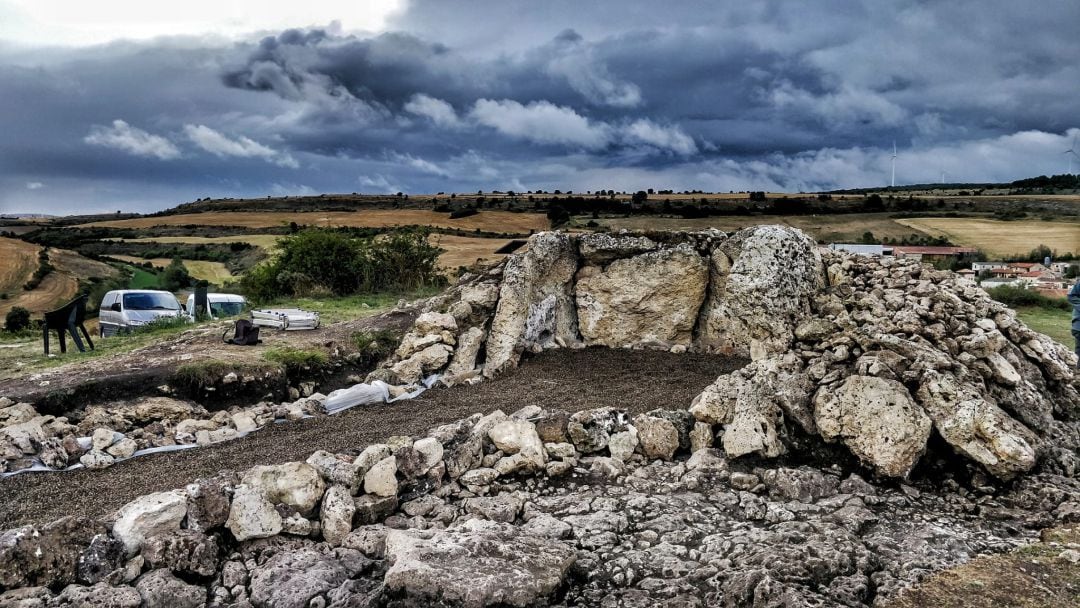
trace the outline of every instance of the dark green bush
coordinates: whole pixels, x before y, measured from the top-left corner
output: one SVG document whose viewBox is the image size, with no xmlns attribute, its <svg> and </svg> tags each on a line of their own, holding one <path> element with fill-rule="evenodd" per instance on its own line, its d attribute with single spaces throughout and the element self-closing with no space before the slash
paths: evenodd
<svg viewBox="0 0 1080 608">
<path fill-rule="evenodd" d="M 175 292 L 193 285 L 193 280 L 188 270 L 180 258 L 174 258 L 161 275 L 161 284 L 163 289 Z"/>
<path fill-rule="evenodd" d="M 1037 307 L 1051 309 L 1071 310 L 1071 305 L 1063 298 L 1050 298 L 1037 291 L 1006 285 L 985 290 L 992 298 L 1012 308 L 1023 307 Z"/>
<path fill-rule="evenodd" d="M 7 314 L 5 320 L 5 329 L 9 332 L 15 332 L 25 330 L 29 328 L 31 323 L 31 314 L 29 310 L 23 307 L 17 306 L 11 309 Z"/>
<path fill-rule="evenodd" d="M 254 302 L 263 302 L 286 296 L 302 296 L 326 293 L 340 296 L 387 291 L 404 291 L 445 283 L 445 278 L 438 270 L 437 259 L 441 250 L 427 242 L 427 231 L 399 231 L 376 236 L 358 236 L 334 229 L 309 228 L 280 240 L 280 254 L 274 259 L 251 269 L 240 281 L 240 290 Z"/>
</svg>

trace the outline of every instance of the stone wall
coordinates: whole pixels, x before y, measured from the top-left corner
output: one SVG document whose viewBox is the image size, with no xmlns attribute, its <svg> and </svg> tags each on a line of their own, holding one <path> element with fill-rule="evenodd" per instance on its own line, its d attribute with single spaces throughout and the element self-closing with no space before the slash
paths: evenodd
<svg viewBox="0 0 1080 608">
<path fill-rule="evenodd" d="M 778 456 L 788 451 L 796 432 L 846 446 L 869 469 L 882 476 L 905 477 L 918 464 L 936 435 L 956 453 L 999 479 L 1010 479 L 1043 461 L 1048 467 L 1071 473 L 1077 467 L 1079 401 L 1075 355 L 1051 339 L 1028 329 L 1011 311 L 964 278 L 908 260 L 863 257 L 821 249 L 803 232 L 784 226 L 757 226 L 729 235 L 718 231 L 632 235 L 540 233 L 531 238 L 527 249 L 431 302 L 396 354 L 373 376 L 394 383 L 412 383 L 429 374 L 442 373 L 444 385 L 478 381 L 517 365 L 522 352 L 558 348 L 647 348 L 750 356 L 752 365 L 717 379 L 689 408 L 697 420 L 709 425 L 728 456 Z"/>
</svg>

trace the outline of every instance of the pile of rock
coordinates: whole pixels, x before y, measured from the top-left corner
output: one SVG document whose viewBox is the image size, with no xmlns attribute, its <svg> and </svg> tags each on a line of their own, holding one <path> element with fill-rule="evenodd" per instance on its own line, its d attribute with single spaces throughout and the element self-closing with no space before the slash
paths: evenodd
<svg viewBox="0 0 1080 608">
<path fill-rule="evenodd" d="M 327 397 L 318 393 L 310 393 L 314 385 L 304 388 L 307 395 L 294 401 L 278 404 L 258 403 L 252 406 L 237 406 L 212 413 L 194 402 L 162 396 L 149 397 L 90 406 L 70 413 L 66 418 L 40 414 L 29 404 L 0 399 L 0 472 L 13 472 L 37 466 L 60 470 L 79 464 L 91 469 L 105 468 L 141 450 L 174 446 L 207 445 L 240 437 L 276 420 L 297 420 L 305 417 L 324 415 L 323 403 Z"/>
<path fill-rule="evenodd" d="M 223 606 L 511 605 L 653 605 L 664 600 L 689 605 L 773 605 L 812 602 L 856 606 L 890 595 L 928 572 L 961 562 L 980 552 L 1007 550 L 1033 538 L 1018 530 L 1080 520 L 1080 486 L 1057 476 L 1033 476 L 1001 496 L 964 490 L 946 475 L 926 493 L 909 486 L 879 487 L 838 469 L 740 467 L 714 448 L 709 426 L 678 410 L 658 410 L 630 418 L 625 411 L 608 408 L 569 413 L 529 407 L 508 416 L 499 411 L 435 428 L 422 438 L 391 437 L 354 457 L 317 451 L 304 462 L 254 467 L 242 473 L 225 471 L 177 490 L 146 495 L 126 504 L 103 523 L 76 517 L 0 532 L 0 605 L 100 605 L 160 607 Z"/>
<path fill-rule="evenodd" d="M 431 302 L 395 355 L 376 376 L 392 382 L 414 382 L 423 375 L 441 373 L 449 384 L 489 377 L 517 364 L 522 352 L 564 347 L 650 348 L 751 356 L 752 365 L 717 379 L 690 407 L 695 418 L 720 435 L 726 455 L 775 457 L 789 450 L 793 434 L 808 434 L 842 444 L 878 475 L 904 478 L 922 458 L 933 435 L 940 435 L 955 451 L 1000 479 L 1011 479 L 1044 459 L 1048 466 L 1071 474 L 1078 466 L 1080 395 L 1076 387 L 1076 357 L 1060 344 L 1027 328 L 1012 312 L 974 285 L 950 272 L 933 270 L 913 260 L 863 257 L 821 249 L 801 231 L 781 226 L 758 226 L 729 235 L 717 231 L 631 235 L 541 233 L 531 238 L 528 247 L 482 277 L 467 277 L 468 289 L 482 289 L 483 299 L 461 287 Z"/>
</svg>

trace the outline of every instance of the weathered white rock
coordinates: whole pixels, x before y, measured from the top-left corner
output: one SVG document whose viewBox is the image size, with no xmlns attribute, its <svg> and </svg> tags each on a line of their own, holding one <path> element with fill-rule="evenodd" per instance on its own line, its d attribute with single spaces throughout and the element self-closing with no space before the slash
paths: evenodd
<svg viewBox="0 0 1080 608">
<path fill-rule="evenodd" d="M 785 352 L 792 343 L 795 328 L 811 313 L 810 303 L 812 298 L 824 285 L 825 270 L 815 242 L 801 231 L 783 226 L 757 226 L 741 230 L 721 244 L 711 257 L 711 276 L 698 345 L 709 351 L 749 355 L 752 341 L 756 341 L 767 354 Z"/>
<path fill-rule="evenodd" d="M 390 530 L 386 538 L 386 556 L 391 565 L 383 579 L 388 589 L 402 593 L 415 602 L 461 605 L 471 608 L 493 605 L 522 607 L 535 605 L 551 594 L 562 582 L 576 555 L 572 548 L 554 539 L 522 534 L 515 526 L 474 520 L 459 528 L 451 530 Z"/>
<path fill-rule="evenodd" d="M 927 370 L 924 374 L 916 395 L 918 402 L 930 417 L 941 436 L 959 452 L 981 464 L 993 475 L 1006 480 L 1031 469 L 1036 461 L 1036 436 L 1023 425 L 1010 417 L 997 406 L 983 398 L 981 392 L 975 385 L 965 382 L 952 373 Z"/>
<path fill-rule="evenodd" d="M 115 458 L 106 452 L 99 450 L 91 449 L 80 457 L 79 462 L 85 467 L 90 470 L 100 470 L 108 467 L 115 463 Z"/>
<path fill-rule="evenodd" d="M 531 237 L 527 252 L 510 258 L 504 270 L 499 299 L 486 347 L 484 375 L 489 377 L 505 369 L 516 365 L 523 349 L 534 345 L 540 348 L 550 347 L 560 340 L 568 344 L 577 341 L 577 319 L 571 291 L 571 281 L 577 268 L 576 248 L 568 235 L 556 232 L 544 232 Z"/>
<path fill-rule="evenodd" d="M 115 442 L 117 438 L 116 432 L 109 428 L 100 427 L 100 428 L 95 429 L 91 437 L 91 444 L 93 449 L 101 450 L 105 450 Z"/>
<path fill-rule="evenodd" d="M 112 530 L 115 537 L 123 542 L 126 553 L 130 557 L 136 554 L 145 538 L 179 529 L 187 510 L 186 496 L 183 491 L 175 490 L 174 491 L 154 493 L 139 497 L 123 506 L 117 511 Z"/>
<path fill-rule="evenodd" d="M 932 425 L 930 419 L 911 398 L 905 386 L 894 380 L 865 376 L 850 376 L 835 390 L 819 389 L 814 399 L 815 420 L 821 436 L 828 441 L 841 441 L 861 460 L 874 468 L 879 474 L 895 477 L 905 477 L 924 453 Z"/>
<path fill-rule="evenodd" d="M 624 462 L 630 458 L 639 444 L 639 435 L 637 429 L 631 425 L 626 430 L 611 434 L 608 440 L 608 449 L 612 459 Z"/>
<path fill-rule="evenodd" d="M 705 293 L 708 277 L 708 264 L 691 246 L 683 244 L 674 248 L 647 253 L 631 258 L 616 260 L 605 268 L 585 266 L 578 272 L 575 293 L 580 331 L 587 345 L 601 345 L 611 347 L 623 347 L 641 344 L 658 344 L 667 349 L 676 344 L 688 345 Z"/>
<path fill-rule="evenodd" d="M 701 422 L 695 422 L 693 427 L 690 432 L 691 452 L 696 452 L 700 450 L 712 447 L 713 441 L 712 425 Z"/>
<path fill-rule="evenodd" d="M 137 444 L 132 438 L 124 437 L 109 447 L 106 452 L 116 458 L 122 459 L 131 457 L 137 449 Z"/>
<path fill-rule="evenodd" d="M 289 505 L 305 516 L 311 514 L 325 490 L 325 484 L 317 469 L 306 463 L 298 462 L 291 462 L 278 465 L 252 467 L 241 479 L 242 484 L 255 488 L 261 489 L 272 503 Z"/>
<path fill-rule="evenodd" d="M 239 412 L 231 415 L 231 419 L 235 428 L 238 433 L 247 433 L 254 432 L 258 427 L 258 426 L 254 418 L 247 412 Z"/>
<path fill-rule="evenodd" d="M 385 497 L 392 496 L 396 496 L 398 489 L 398 483 L 396 477 L 397 468 L 396 459 L 393 455 L 374 464 L 368 471 L 364 479 L 364 488 L 365 492 Z"/>
<path fill-rule="evenodd" d="M 488 431 L 488 435 L 497 448 L 508 454 L 518 454 L 527 459 L 537 468 L 543 467 L 546 462 L 546 451 L 536 431 L 534 424 L 526 420 L 508 419 L 496 424 Z"/>
<path fill-rule="evenodd" d="M 321 528 L 324 539 L 330 546 L 339 546 L 352 529 L 352 521 L 356 510 L 350 491 L 346 486 L 334 485 L 328 489 L 324 495 L 321 508 Z"/>
<path fill-rule="evenodd" d="M 812 384 L 802 371 L 798 358 L 790 354 L 782 357 L 771 357 L 756 361 L 735 372 L 722 376 L 692 401 L 690 411 L 699 422 L 724 425 L 723 446 L 729 458 L 754 453 L 774 458 L 784 452 L 785 448 L 778 434 L 778 425 L 784 414 L 798 421 L 811 433 L 815 430 L 809 403 Z"/>
<path fill-rule="evenodd" d="M 446 370 L 446 374 L 454 376 L 471 372 L 476 366 L 476 359 L 483 345 L 486 334 L 480 327 L 473 327 L 459 335 L 457 346 L 454 352 L 453 358 Z"/>
<path fill-rule="evenodd" d="M 418 335 L 439 334 L 444 331 L 457 332 L 457 322 L 452 315 L 444 313 L 432 312 L 426 312 L 419 315 L 414 323 L 412 332 Z"/>
<path fill-rule="evenodd" d="M 421 473 L 425 473 L 440 462 L 444 454 L 443 444 L 433 437 L 427 437 L 417 441 L 413 444 L 413 448 L 422 456 Z"/>
<path fill-rule="evenodd" d="M 645 414 L 640 414 L 634 418 L 634 426 L 637 430 L 641 449 L 647 458 L 671 460 L 679 446 L 679 434 L 674 424 L 669 420 Z"/>
<path fill-rule="evenodd" d="M 283 522 L 282 518 L 266 495 L 265 491 L 259 487 L 242 485 L 236 486 L 226 525 L 236 538 L 241 541 L 256 538 L 267 538 L 279 534 L 283 528 Z"/>
</svg>

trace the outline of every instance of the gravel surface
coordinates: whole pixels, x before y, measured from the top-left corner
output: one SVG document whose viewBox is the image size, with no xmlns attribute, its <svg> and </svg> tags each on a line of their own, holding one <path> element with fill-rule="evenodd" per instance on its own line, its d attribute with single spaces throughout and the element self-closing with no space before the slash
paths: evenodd
<svg viewBox="0 0 1080 608">
<path fill-rule="evenodd" d="M 223 469 L 243 470 L 256 465 L 302 460 L 318 449 L 341 453 L 358 453 L 367 445 L 394 435 L 421 435 L 432 427 L 464 418 L 476 412 L 488 413 L 500 408 L 508 414 L 528 404 L 571 411 L 607 406 L 623 408 L 635 413 L 658 408 L 687 408 L 693 398 L 720 375 L 743 366 L 747 361 L 706 355 L 592 348 L 578 351 L 550 351 L 527 359 L 519 368 L 499 378 L 473 386 L 431 390 L 414 400 L 353 409 L 338 415 L 271 425 L 242 439 L 190 450 L 149 455 L 129 460 L 103 470 L 20 474 L 0 481 L 0 530 L 30 523 L 43 523 L 71 513 L 101 518 L 140 495 L 182 487 L 196 478 L 209 476 Z"/>
</svg>

